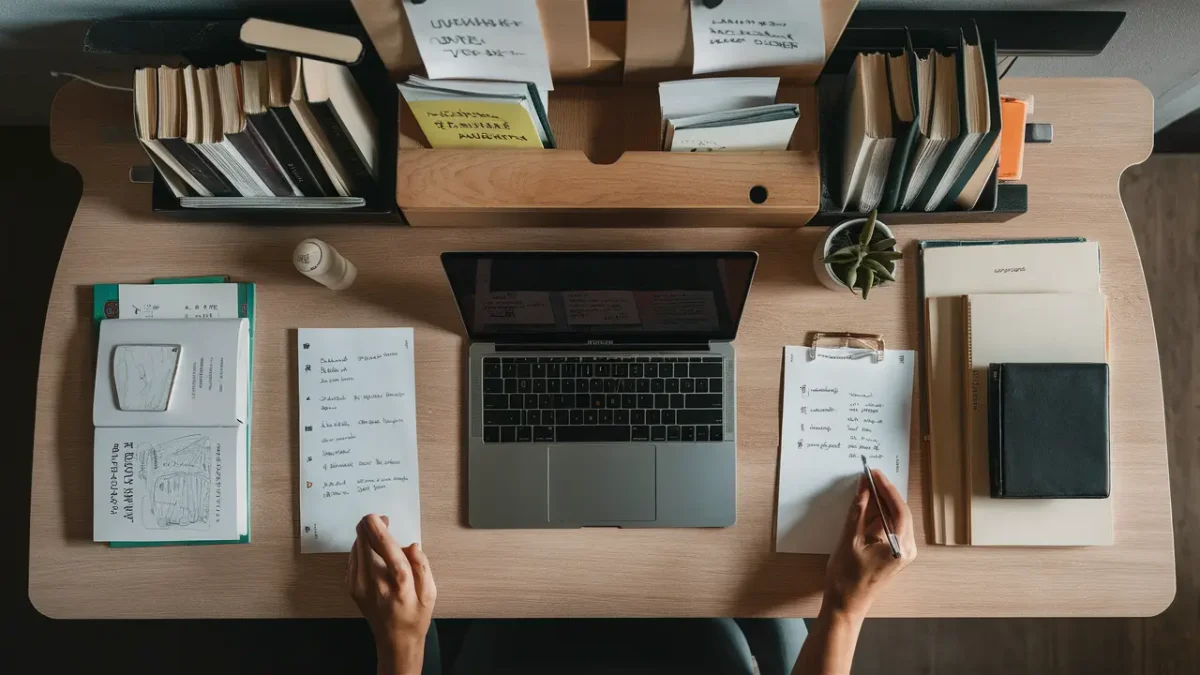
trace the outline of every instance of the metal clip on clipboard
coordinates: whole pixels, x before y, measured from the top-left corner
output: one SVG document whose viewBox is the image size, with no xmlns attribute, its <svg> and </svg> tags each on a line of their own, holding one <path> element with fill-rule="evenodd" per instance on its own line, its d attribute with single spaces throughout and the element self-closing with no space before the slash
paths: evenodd
<svg viewBox="0 0 1200 675">
<path fill-rule="evenodd" d="M 885 355 L 885 343 L 882 335 L 861 333 L 835 332 L 817 332 L 812 335 L 807 352 L 809 361 L 816 360 L 818 348 L 848 348 L 870 350 L 870 352 L 862 354 L 863 357 L 870 356 L 873 363 L 880 363 L 884 361 Z"/>
</svg>

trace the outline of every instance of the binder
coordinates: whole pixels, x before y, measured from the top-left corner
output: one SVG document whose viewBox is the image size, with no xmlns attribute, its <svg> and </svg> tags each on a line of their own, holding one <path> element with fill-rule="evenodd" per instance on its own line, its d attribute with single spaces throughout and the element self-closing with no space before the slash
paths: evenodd
<svg viewBox="0 0 1200 675">
<path fill-rule="evenodd" d="M 909 90 L 900 94 L 907 94 L 911 99 L 912 119 L 907 122 L 901 121 L 896 113 L 897 107 L 895 97 L 897 93 L 894 88 L 890 86 L 893 61 L 888 58 L 889 92 L 892 101 L 893 121 L 893 132 L 896 140 L 882 197 L 878 208 L 879 212 L 890 212 L 896 210 L 900 198 L 913 147 L 919 133 L 921 116 L 925 112 L 920 109 L 920 103 L 917 91 L 917 73 L 915 51 L 913 47 L 911 35 L 906 28 L 905 33 L 905 46 L 902 53 L 908 70 Z"/>
<path fill-rule="evenodd" d="M 1000 130 L 1000 113 L 998 83 L 996 71 L 996 46 L 994 41 L 986 43 L 981 39 L 977 24 L 974 31 L 975 43 L 982 52 L 984 78 L 988 91 L 989 127 L 979 139 L 947 191 L 931 209 L 925 208 L 935 195 L 946 173 L 951 170 L 955 158 L 963 148 L 963 144 L 971 142 L 967 132 L 967 121 L 965 90 L 966 70 L 965 57 L 967 42 L 964 34 L 960 31 L 956 65 L 956 74 L 958 86 L 958 102 L 959 136 L 947 146 L 917 199 L 913 210 L 942 211 L 952 210 L 954 202 L 991 148 Z"/>
</svg>

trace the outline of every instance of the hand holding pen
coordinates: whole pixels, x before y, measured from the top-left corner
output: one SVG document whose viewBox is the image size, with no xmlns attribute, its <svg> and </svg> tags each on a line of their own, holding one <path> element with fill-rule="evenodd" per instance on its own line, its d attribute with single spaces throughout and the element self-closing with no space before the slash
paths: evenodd
<svg viewBox="0 0 1200 675">
<path fill-rule="evenodd" d="M 917 557 L 912 516 L 899 491 L 880 470 L 872 470 L 860 476 L 855 496 L 848 513 L 841 539 L 830 558 L 826 575 L 826 602 L 853 615 L 863 616 L 887 582 Z M 873 498 L 872 487 L 876 488 L 877 496 Z"/>
</svg>

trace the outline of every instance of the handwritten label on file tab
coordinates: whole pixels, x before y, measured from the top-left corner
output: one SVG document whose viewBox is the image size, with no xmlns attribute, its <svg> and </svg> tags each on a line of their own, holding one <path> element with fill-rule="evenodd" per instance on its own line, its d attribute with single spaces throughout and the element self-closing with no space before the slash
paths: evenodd
<svg viewBox="0 0 1200 675">
<path fill-rule="evenodd" d="M 825 58 L 825 44 L 820 0 L 741 0 L 724 2 L 714 8 L 706 8 L 702 0 L 691 0 L 691 23 L 694 51 L 694 74 L 753 68 L 788 66 L 808 63 L 821 64 Z"/>
<path fill-rule="evenodd" d="M 776 544 L 777 552 L 804 553 L 831 553 L 841 532 L 862 470 L 860 455 L 865 455 L 873 469 L 880 469 L 907 499 L 910 429 L 912 412 L 914 351 L 887 351 L 884 361 L 872 362 L 870 349 L 817 349 L 817 359 L 809 361 L 809 348 L 788 346 L 784 353 L 784 396 L 782 416 Z"/>
<path fill-rule="evenodd" d="M 553 89 L 548 57 L 536 0 L 437 0 L 420 3 L 405 0 L 404 8 L 429 78 L 434 80 L 451 78 L 533 82 L 542 90 Z"/>
<path fill-rule="evenodd" d="M 348 552 L 356 538 L 356 523 L 369 512 L 389 516 L 391 533 L 402 546 L 420 541 L 420 512 L 413 354 L 414 344 L 412 328 L 363 328 L 355 329 L 298 329 L 298 358 L 300 403 L 300 532 L 302 553 Z"/>
</svg>

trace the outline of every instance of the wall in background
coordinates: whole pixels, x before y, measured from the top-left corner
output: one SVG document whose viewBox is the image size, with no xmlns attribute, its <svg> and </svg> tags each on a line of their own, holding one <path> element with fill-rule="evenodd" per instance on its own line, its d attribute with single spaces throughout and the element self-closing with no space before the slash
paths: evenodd
<svg viewBox="0 0 1200 675">
<path fill-rule="evenodd" d="M 0 124 L 46 124 L 51 97 L 63 81 L 49 76 L 51 70 L 115 77 L 126 82 L 134 60 L 81 54 L 79 48 L 86 23 L 97 19 L 127 16 L 200 16 L 245 15 L 260 11 L 310 12 L 331 9 L 340 13 L 349 11 L 349 0 L 0 0 L 0 84 L 9 94 L 0 98 Z M 947 9 L 1115 9 L 1130 12 L 1122 27 L 1103 54 L 1089 58 L 1022 57 L 1010 72 L 1016 76 L 1123 76 L 1138 79 L 1149 88 L 1156 98 L 1156 128 L 1160 128 L 1200 106 L 1200 51 L 1192 49 L 1195 36 L 1200 34 L 1200 4 L 1195 0 L 942 0 L 862 0 L 861 7 L 876 9 L 938 8 Z M 20 95 L 11 94 L 19 83 Z"/>
</svg>

